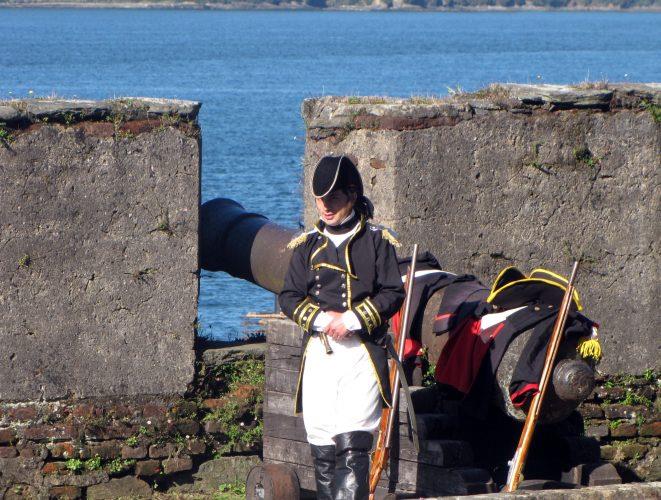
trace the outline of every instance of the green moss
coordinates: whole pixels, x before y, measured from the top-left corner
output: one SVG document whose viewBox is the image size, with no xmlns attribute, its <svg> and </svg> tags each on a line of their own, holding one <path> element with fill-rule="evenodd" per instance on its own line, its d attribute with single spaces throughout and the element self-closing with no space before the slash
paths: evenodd
<svg viewBox="0 0 661 500">
<path fill-rule="evenodd" d="M 108 463 L 108 472 L 115 474 L 121 473 L 131 468 L 135 465 L 136 461 L 137 460 L 131 459 L 122 460 L 121 458 L 116 458 Z"/>
<path fill-rule="evenodd" d="M 245 484 L 237 483 L 222 483 L 219 487 L 217 492 L 213 495 L 212 500 L 237 500 L 244 499 L 246 495 L 246 489 Z"/>
<path fill-rule="evenodd" d="M 75 473 L 80 471 L 82 470 L 84 466 L 84 462 L 80 459 L 76 458 L 68 459 L 65 463 L 65 467 L 69 470 Z"/>
<path fill-rule="evenodd" d="M 31 258 L 29 254 L 25 254 L 19 259 L 18 263 L 18 267 L 21 268 L 26 268 L 30 266 L 31 262 Z"/>
<path fill-rule="evenodd" d="M 650 113 L 655 123 L 661 123 L 661 106 L 658 105 L 645 100 L 642 103 L 642 107 Z"/>
<path fill-rule="evenodd" d="M 94 457 L 89 459 L 85 461 L 84 466 L 87 471 L 92 471 L 100 469 L 102 464 L 101 458 L 99 455 L 95 455 Z"/>
<path fill-rule="evenodd" d="M 649 408 L 652 406 L 652 401 L 646 397 L 640 395 L 631 390 L 627 390 L 626 394 L 620 401 L 621 404 L 634 406 L 639 405 L 645 406 Z"/>
<path fill-rule="evenodd" d="M 130 437 L 126 439 L 125 444 L 128 446 L 133 447 L 137 446 L 139 441 L 137 436 L 130 436 Z"/>
<path fill-rule="evenodd" d="M 0 143 L 4 144 L 3 145 L 3 146 L 8 147 L 11 142 L 13 142 L 14 138 L 12 134 L 9 129 L 6 128 L 6 123 L 2 122 L 0 122 Z"/>
<path fill-rule="evenodd" d="M 577 147 L 573 149 L 573 156 L 577 162 L 582 163 L 591 168 L 596 167 L 600 163 L 601 159 L 593 155 L 593 153 L 586 147 Z"/>
<path fill-rule="evenodd" d="M 623 422 L 623 420 L 621 419 L 617 419 L 609 422 L 609 426 L 611 430 L 614 430 L 618 428 Z"/>
</svg>

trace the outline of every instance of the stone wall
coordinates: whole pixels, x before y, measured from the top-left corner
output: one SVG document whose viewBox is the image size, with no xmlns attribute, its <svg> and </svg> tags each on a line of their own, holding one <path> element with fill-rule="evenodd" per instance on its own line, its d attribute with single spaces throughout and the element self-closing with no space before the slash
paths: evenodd
<svg viewBox="0 0 661 500">
<path fill-rule="evenodd" d="M 159 396 L 140 396 L 59 400 L 54 402 L 0 403 L 0 498 L 61 498 L 76 499 L 147 498 L 158 492 L 166 492 L 172 499 L 184 494 L 198 494 L 197 498 L 208 498 L 219 494 L 221 485 L 239 485 L 244 483 L 250 468 L 260 462 L 258 454 L 261 450 L 261 410 L 265 343 L 242 346 L 207 349 L 200 356 L 194 381 L 185 395 Z"/>
<path fill-rule="evenodd" d="M 594 392 L 579 408 L 585 424 L 585 434 L 599 441 L 602 460 L 613 463 L 625 481 L 661 481 L 661 461 L 659 457 L 659 443 L 661 436 L 661 390 L 659 374 L 649 371 L 644 375 L 636 377 L 624 375 L 601 378 Z"/>
<path fill-rule="evenodd" d="M 0 402 L 40 401 L 149 394 L 182 394 L 193 379 L 194 337 L 198 291 L 198 209 L 200 197 L 200 134 L 196 120 L 199 102 L 142 99 L 122 99 L 109 101 L 24 100 L 0 102 L 0 332 Z"/>
<path fill-rule="evenodd" d="M 352 154 L 361 171 L 367 193 L 376 206 L 376 220 L 395 229 L 404 245 L 399 254 L 407 254 L 415 241 L 435 254 L 447 270 L 476 274 L 489 284 L 503 267 L 515 265 L 526 272 L 540 266 L 568 275 L 573 259 L 584 254 L 578 285 L 588 315 L 601 324 L 602 343 L 605 353 L 600 369 L 607 373 L 626 372 L 641 373 L 647 368 L 658 368 L 661 321 L 659 314 L 659 173 L 661 146 L 661 85 L 592 85 L 577 87 L 496 85 L 472 94 L 458 94 L 446 99 L 417 98 L 403 99 L 329 97 L 305 100 L 302 111 L 307 127 L 304 185 L 307 224 L 315 218 L 309 185 L 311 168 L 324 153 Z"/>
</svg>

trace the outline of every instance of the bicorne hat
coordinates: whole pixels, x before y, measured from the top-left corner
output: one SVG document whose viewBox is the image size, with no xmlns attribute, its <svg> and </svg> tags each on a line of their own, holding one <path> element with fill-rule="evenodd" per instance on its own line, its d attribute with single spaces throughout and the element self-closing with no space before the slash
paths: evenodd
<svg viewBox="0 0 661 500">
<path fill-rule="evenodd" d="M 336 190 L 350 187 L 354 187 L 359 197 L 363 196 L 363 186 L 361 177 L 356 166 L 351 159 L 343 155 L 341 156 L 325 156 L 319 160 L 314 170 L 312 181 L 312 187 L 313 195 L 317 198 L 321 198 Z"/>
</svg>

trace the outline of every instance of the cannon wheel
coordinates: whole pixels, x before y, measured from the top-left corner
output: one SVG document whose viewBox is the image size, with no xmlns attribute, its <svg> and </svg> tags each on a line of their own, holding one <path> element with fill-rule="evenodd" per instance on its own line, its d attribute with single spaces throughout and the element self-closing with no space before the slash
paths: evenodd
<svg viewBox="0 0 661 500">
<path fill-rule="evenodd" d="M 300 486 L 298 478 L 294 470 L 290 467 L 280 464 L 261 464 L 253 467 L 248 474 L 246 482 L 246 500 L 300 500 Z"/>
</svg>

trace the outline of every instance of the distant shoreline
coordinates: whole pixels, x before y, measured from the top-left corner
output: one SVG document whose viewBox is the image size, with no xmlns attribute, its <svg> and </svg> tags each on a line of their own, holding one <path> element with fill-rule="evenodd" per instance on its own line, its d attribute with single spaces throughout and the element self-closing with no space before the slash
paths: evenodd
<svg viewBox="0 0 661 500">
<path fill-rule="evenodd" d="M 414 5 L 407 5 L 395 7 L 386 7 L 381 4 L 371 5 L 355 5 L 324 7 L 314 7 L 298 3 L 260 4 L 239 1 L 228 4 L 187 2 L 126 2 L 118 1 L 96 2 L 66 2 L 59 1 L 33 2 L 29 1 L 21 2 L 0 2 L 0 8 L 65 8 L 88 9 L 156 9 L 179 10 L 219 10 L 292 11 L 307 11 L 364 12 L 368 11 L 381 12 L 571 12 L 650 12 L 654 13 L 661 12 L 661 6 L 635 6 L 624 8 L 612 6 L 589 6 L 557 7 L 527 5 L 512 7 L 489 5 L 471 7 L 467 6 L 449 7 L 421 7 Z"/>
</svg>

